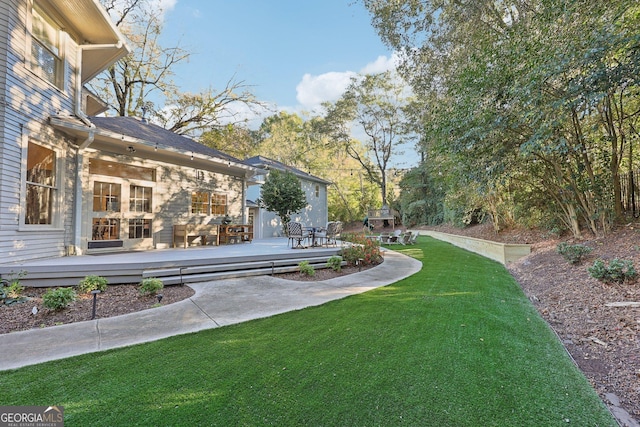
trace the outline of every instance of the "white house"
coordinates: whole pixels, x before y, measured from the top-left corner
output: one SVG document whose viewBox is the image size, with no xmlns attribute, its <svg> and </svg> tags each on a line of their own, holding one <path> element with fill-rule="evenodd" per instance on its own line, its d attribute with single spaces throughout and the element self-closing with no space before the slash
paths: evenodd
<svg viewBox="0 0 640 427">
<path fill-rule="evenodd" d="M 307 207 L 297 214 L 292 215 L 292 221 L 302 222 L 305 226 L 314 227 L 325 227 L 328 221 L 328 205 L 327 190 L 330 182 L 274 160 L 259 156 L 245 159 L 245 163 L 267 173 L 272 169 L 291 172 L 298 177 L 307 200 Z M 280 219 L 276 214 L 258 206 L 256 202 L 260 196 L 260 185 L 252 185 L 247 189 L 247 201 L 249 221 L 254 224 L 254 232 L 255 238 L 279 237 L 285 235 Z M 258 182 L 264 182 L 266 174 L 254 178 Z"/>
<path fill-rule="evenodd" d="M 83 85 L 128 53 L 126 42 L 97 0 L 1 0 L 0 10 L 0 253 L 3 264 L 38 258 L 106 251 L 167 247 L 172 244 L 172 228 L 175 223 L 216 224 L 228 215 L 236 222 L 246 222 L 247 187 L 257 170 L 239 160 L 135 118 L 125 117 L 109 118 L 89 117 L 103 112 L 103 104 L 84 89 Z"/>
</svg>

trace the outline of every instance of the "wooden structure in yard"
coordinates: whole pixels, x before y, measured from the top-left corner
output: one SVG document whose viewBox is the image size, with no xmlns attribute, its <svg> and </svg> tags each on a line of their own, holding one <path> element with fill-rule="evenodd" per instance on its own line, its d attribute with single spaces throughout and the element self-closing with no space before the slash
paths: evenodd
<svg viewBox="0 0 640 427">
<path fill-rule="evenodd" d="M 380 225 L 384 224 L 385 219 L 391 224 L 392 229 L 395 229 L 395 219 L 398 214 L 398 212 L 388 207 L 384 207 L 380 209 L 369 209 L 367 218 L 370 225 L 376 225 L 374 221 L 381 221 Z"/>
</svg>

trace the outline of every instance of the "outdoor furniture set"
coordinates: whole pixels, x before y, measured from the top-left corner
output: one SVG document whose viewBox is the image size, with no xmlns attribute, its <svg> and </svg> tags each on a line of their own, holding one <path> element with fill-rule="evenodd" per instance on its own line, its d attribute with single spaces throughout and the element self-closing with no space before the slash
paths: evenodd
<svg viewBox="0 0 640 427">
<path fill-rule="evenodd" d="M 418 234 L 410 231 L 403 232 L 400 230 L 395 230 L 393 233 L 383 232 L 377 237 L 379 242 L 382 244 L 396 244 L 409 245 L 414 244 L 417 238 Z"/>
<path fill-rule="evenodd" d="M 305 227 L 301 222 L 290 222 L 287 227 L 288 243 L 293 248 L 301 248 L 327 246 L 332 245 L 337 247 L 337 240 L 342 230 L 342 222 L 338 221 L 329 221 L 325 227 Z"/>
</svg>

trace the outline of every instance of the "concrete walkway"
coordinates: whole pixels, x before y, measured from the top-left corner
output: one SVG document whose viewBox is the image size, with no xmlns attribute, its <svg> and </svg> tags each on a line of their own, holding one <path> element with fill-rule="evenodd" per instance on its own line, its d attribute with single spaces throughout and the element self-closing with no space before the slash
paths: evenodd
<svg viewBox="0 0 640 427">
<path fill-rule="evenodd" d="M 189 299 L 169 305 L 120 316 L 7 334 L 0 335 L 0 370 L 6 370 L 87 353 L 95 352 L 158 340 L 167 337 L 229 325 L 313 306 L 390 284 L 416 273 L 423 266 L 420 261 L 392 251 L 386 251 L 384 264 L 362 272 L 320 282 L 305 282 L 285 280 L 268 276 L 261 276 L 205 282 L 190 285 L 195 291 L 195 295 Z"/>
</svg>

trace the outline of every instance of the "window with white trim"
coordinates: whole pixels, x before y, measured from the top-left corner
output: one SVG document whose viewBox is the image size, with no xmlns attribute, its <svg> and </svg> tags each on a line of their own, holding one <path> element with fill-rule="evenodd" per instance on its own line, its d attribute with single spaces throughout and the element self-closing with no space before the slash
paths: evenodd
<svg viewBox="0 0 640 427">
<path fill-rule="evenodd" d="M 31 32 L 31 51 L 30 66 L 31 70 L 41 77 L 62 90 L 64 89 L 64 67 L 62 53 L 62 44 L 61 29 L 39 6 L 35 5 L 32 9 Z"/>
<path fill-rule="evenodd" d="M 135 185 L 131 184 L 130 187 L 130 212 L 143 212 L 152 213 L 152 188 L 143 186 Z"/>
<path fill-rule="evenodd" d="M 92 218 L 92 240 L 120 240 L 120 219 L 114 218 Z"/>
<path fill-rule="evenodd" d="M 58 192 L 56 174 L 56 155 L 54 151 L 29 141 L 27 153 L 26 192 L 25 224 L 53 225 L 54 205 Z"/>
<path fill-rule="evenodd" d="M 212 215 L 223 216 L 227 214 L 227 196 L 224 194 L 217 194 L 213 193 L 212 196 Z"/>
<path fill-rule="evenodd" d="M 121 210 L 120 206 L 121 196 L 121 185 L 116 183 L 94 181 L 93 204 L 93 212 L 120 212 Z"/>
<path fill-rule="evenodd" d="M 207 215 L 209 212 L 209 192 L 193 192 L 191 200 L 191 214 L 202 214 Z"/>
<path fill-rule="evenodd" d="M 151 238 L 151 219 L 129 219 L 129 239 Z"/>
</svg>

